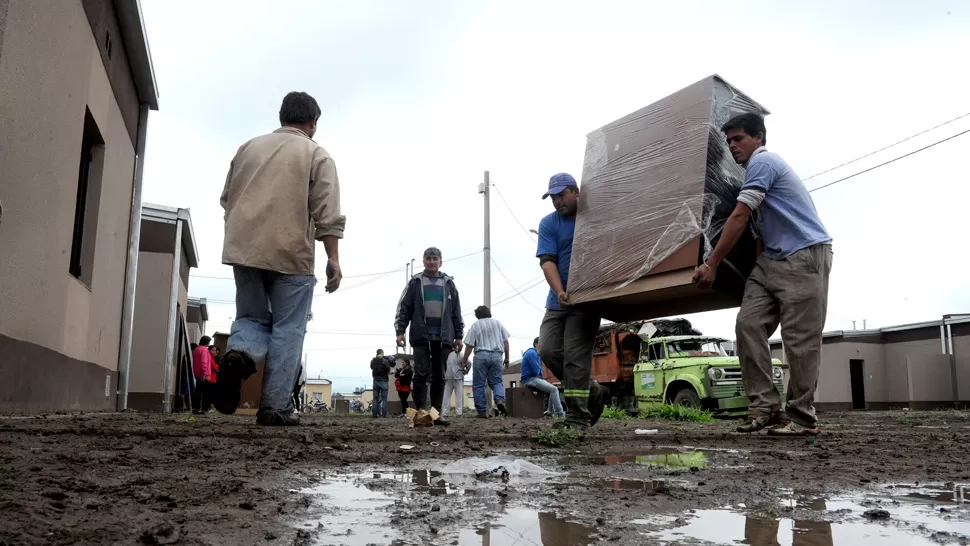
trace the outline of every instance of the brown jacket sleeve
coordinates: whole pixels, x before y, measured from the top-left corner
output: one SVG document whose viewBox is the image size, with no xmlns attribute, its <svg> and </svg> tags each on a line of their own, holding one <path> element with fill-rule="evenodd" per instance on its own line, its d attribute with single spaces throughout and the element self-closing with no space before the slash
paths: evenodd
<svg viewBox="0 0 970 546">
<path fill-rule="evenodd" d="M 229 191 L 232 175 L 232 163 L 231 161 L 229 170 L 227 174 L 223 192 L 222 193 L 220 199 L 220 203 L 223 209 L 228 212 L 227 208 L 228 204 Z"/>
<path fill-rule="evenodd" d="M 320 241 L 326 236 L 334 236 L 342 239 L 346 220 L 340 212 L 339 182 L 334 162 L 321 147 L 315 153 L 309 188 L 309 211 L 315 227 L 315 238 Z"/>
</svg>

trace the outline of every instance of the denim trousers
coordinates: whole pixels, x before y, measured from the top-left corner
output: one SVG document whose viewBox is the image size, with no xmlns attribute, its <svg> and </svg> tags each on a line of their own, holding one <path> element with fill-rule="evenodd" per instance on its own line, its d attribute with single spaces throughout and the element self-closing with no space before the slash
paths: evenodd
<svg viewBox="0 0 970 546">
<path fill-rule="evenodd" d="M 483 415 L 486 411 L 486 398 L 485 389 L 486 383 L 493 392 L 495 403 L 504 402 L 504 387 L 502 379 L 503 363 L 504 359 L 502 351 L 480 351 L 476 350 L 473 361 L 473 389 L 476 411 Z"/>
<path fill-rule="evenodd" d="M 248 354 L 257 363 L 265 358 L 260 408 L 277 411 L 292 411 L 292 394 L 300 372 L 302 351 L 316 278 L 308 275 L 291 275 L 241 266 L 233 266 L 236 285 L 236 314 L 227 344 L 227 351 L 234 350 Z"/>
<path fill-rule="evenodd" d="M 532 377 L 522 383 L 527 386 L 535 389 L 549 396 L 548 411 L 553 415 L 559 417 L 564 416 L 564 412 L 559 395 L 558 388 L 545 380 L 538 377 Z"/>
<path fill-rule="evenodd" d="M 372 413 L 373 417 L 387 417 L 388 415 L 387 407 L 388 399 L 388 378 L 383 379 L 373 378 L 373 390 Z"/>
</svg>

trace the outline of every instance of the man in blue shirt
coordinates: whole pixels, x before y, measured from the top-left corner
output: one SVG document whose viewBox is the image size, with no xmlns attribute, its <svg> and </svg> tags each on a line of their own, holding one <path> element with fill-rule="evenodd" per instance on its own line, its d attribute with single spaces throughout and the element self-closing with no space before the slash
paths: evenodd
<svg viewBox="0 0 970 546">
<path fill-rule="evenodd" d="M 521 379 L 523 384 L 545 394 L 549 397 L 547 414 L 550 414 L 555 417 L 563 417 L 565 414 L 560 400 L 558 388 L 543 379 L 542 378 L 542 366 L 538 351 L 540 339 L 538 337 L 534 339 L 533 347 L 525 351 L 523 354 L 521 365 Z"/>
<path fill-rule="evenodd" d="M 555 210 L 540 221 L 537 255 L 544 275 L 550 289 L 546 304 L 546 310 L 540 329 L 539 351 L 542 361 L 563 384 L 567 418 L 554 426 L 583 429 L 596 423 L 601 415 L 609 394 L 608 390 L 591 379 L 594 340 L 600 324 L 600 317 L 572 308 L 567 291 L 568 277 L 576 217 L 578 210 L 579 187 L 574 178 L 565 172 L 551 176 L 547 192 L 542 198 L 551 197 Z"/>
<path fill-rule="evenodd" d="M 828 280 L 832 264 L 832 240 L 822 223 L 807 189 L 793 170 L 780 156 L 766 150 L 766 130 L 763 117 L 753 112 L 733 117 L 722 128 L 735 161 L 745 167 L 746 174 L 736 208 L 727 221 L 715 249 L 695 273 L 695 282 L 702 287 L 710 287 L 714 281 L 717 268 L 738 240 L 754 209 L 761 213 L 762 251 L 746 284 L 741 308 L 737 316 L 736 333 L 743 380 L 749 400 L 749 421 L 738 428 L 738 432 L 755 432 L 768 426 L 770 435 L 814 435 L 819 433 L 814 403 L 821 359 L 822 333 L 827 311 Z M 782 412 L 780 396 L 772 383 L 772 367 L 768 339 L 781 323 L 782 339 L 790 371 L 787 406 Z"/>
</svg>

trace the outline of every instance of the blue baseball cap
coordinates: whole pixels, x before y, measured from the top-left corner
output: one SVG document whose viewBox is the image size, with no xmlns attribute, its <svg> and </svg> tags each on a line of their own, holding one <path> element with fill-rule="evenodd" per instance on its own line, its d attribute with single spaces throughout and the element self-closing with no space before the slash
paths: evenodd
<svg viewBox="0 0 970 546">
<path fill-rule="evenodd" d="M 567 173 L 558 173 L 551 177 L 549 182 L 548 191 L 541 198 L 545 199 L 551 195 L 557 195 L 569 187 L 579 187 L 573 176 Z"/>
</svg>

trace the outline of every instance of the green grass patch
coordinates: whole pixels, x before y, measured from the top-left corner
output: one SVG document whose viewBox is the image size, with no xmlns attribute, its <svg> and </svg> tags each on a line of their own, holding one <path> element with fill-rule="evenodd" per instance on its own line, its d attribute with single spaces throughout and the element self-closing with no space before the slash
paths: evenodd
<svg viewBox="0 0 970 546">
<path fill-rule="evenodd" d="M 639 417 L 644 418 L 656 418 L 677 421 L 702 422 L 709 422 L 714 420 L 712 413 L 710 411 L 691 408 L 680 405 L 658 404 L 645 409 L 640 413 Z"/>
<path fill-rule="evenodd" d="M 623 408 L 615 406 L 609 406 L 604 408 L 601 419 L 605 419 L 620 420 L 630 419 L 631 417 Z"/>
<path fill-rule="evenodd" d="M 534 439 L 540 444 L 555 447 L 570 447 L 579 444 L 583 436 L 582 431 L 576 429 L 566 428 L 556 429 L 549 427 L 538 430 Z"/>
</svg>

